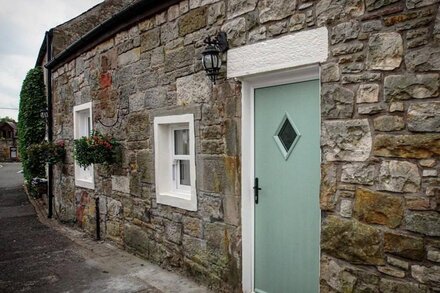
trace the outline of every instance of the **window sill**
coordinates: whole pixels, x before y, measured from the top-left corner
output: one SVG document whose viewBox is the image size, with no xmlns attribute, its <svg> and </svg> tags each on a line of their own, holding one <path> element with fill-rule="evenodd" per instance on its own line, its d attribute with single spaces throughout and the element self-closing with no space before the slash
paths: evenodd
<svg viewBox="0 0 440 293">
<path fill-rule="evenodd" d="M 197 205 L 196 196 L 195 194 L 193 195 L 189 193 L 158 193 L 157 196 L 157 203 L 171 206 L 191 211 L 197 211 Z"/>
<path fill-rule="evenodd" d="M 89 189 L 94 189 L 94 183 L 93 181 L 89 181 L 82 179 L 75 179 L 75 186 L 81 187 Z"/>
</svg>

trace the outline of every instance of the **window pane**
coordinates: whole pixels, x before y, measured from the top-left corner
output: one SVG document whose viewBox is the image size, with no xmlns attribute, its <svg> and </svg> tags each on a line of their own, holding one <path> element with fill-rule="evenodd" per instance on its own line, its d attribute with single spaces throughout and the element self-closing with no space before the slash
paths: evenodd
<svg viewBox="0 0 440 293">
<path fill-rule="evenodd" d="M 189 155 L 189 130 L 187 129 L 179 129 L 181 130 L 175 130 L 174 133 L 175 155 Z"/>
<path fill-rule="evenodd" d="M 190 161 L 188 160 L 180 160 L 179 163 L 180 184 L 181 185 L 185 185 L 190 186 Z"/>
</svg>

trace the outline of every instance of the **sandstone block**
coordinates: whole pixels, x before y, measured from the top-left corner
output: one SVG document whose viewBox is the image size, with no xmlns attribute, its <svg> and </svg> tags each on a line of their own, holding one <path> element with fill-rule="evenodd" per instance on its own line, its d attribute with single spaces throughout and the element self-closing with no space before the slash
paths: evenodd
<svg viewBox="0 0 440 293">
<path fill-rule="evenodd" d="M 150 244 L 151 240 L 149 239 L 149 235 L 141 228 L 132 224 L 125 224 L 124 227 L 124 238 L 123 240 L 126 245 L 131 248 L 134 249 L 139 253 L 146 255 L 148 254 L 150 248 Z"/>
<path fill-rule="evenodd" d="M 429 247 L 427 253 L 427 259 L 434 262 L 440 262 L 440 250 L 432 247 Z"/>
<path fill-rule="evenodd" d="M 202 237 L 203 229 L 202 221 L 200 219 L 189 217 L 184 217 L 182 221 L 183 225 L 183 233 L 194 237 L 200 238 Z"/>
<path fill-rule="evenodd" d="M 339 292 L 351 292 L 353 289 L 357 278 L 351 274 L 342 266 L 341 266 L 335 261 L 331 258 L 325 255 L 323 255 L 321 259 L 321 268 L 320 270 L 321 274 L 320 279 L 333 289 Z"/>
<path fill-rule="evenodd" d="M 316 5 L 316 10 L 317 24 L 320 25 L 338 20 L 345 17 L 357 17 L 363 15 L 365 10 L 364 6 L 364 2 L 360 0 L 345 0 L 341 1 L 333 0 L 320 0 Z"/>
<path fill-rule="evenodd" d="M 353 263 L 362 264 L 369 264 L 380 265 L 384 264 L 384 259 L 383 250 L 381 244 L 381 236 L 380 231 L 368 225 L 363 224 L 355 220 L 343 220 L 333 216 L 328 216 L 323 224 L 321 246 L 322 251 L 338 258 L 344 259 Z"/>
<path fill-rule="evenodd" d="M 207 21 L 206 13 L 206 9 L 205 7 L 202 7 L 191 10 L 179 19 L 178 25 L 179 27 L 179 35 L 181 36 L 185 36 L 185 35 L 201 29 L 206 26 L 206 19 Z"/>
<path fill-rule="evenodd" d="M 323 124 L 321 143 L 325 160 L 330 161 L 363 161 L 367 160 L 371 152 L 372 140 L 368 120 L 364 119 L 355 119 L 357 120 L 337 121 L 324 121 Z"/>
<path fill-rule="evenodd" d="M 357 188 L 355 196 L 354 211 L 354 216 L 361 221 L 368 223 L 385 225 L 391 228 L 395 228 L 400 225 L 403 218 L 403 199 L 400 197 L 388 195 L 370 190 L 361 188 Z"/>
<path fill-rule="evenodd" d="M 205 219 L 209 221 L 219 220 L 223 218 L 223 207 L 221 198 L 218 197 L 218 195 L 205 193 L 200 193 L 198 197 L 199 214 Z"/>
<path fill-rule="evenodd" d="M 405 276 L 405 272 L 399 269 L 394 268 L 389 266 L 378 266 L 377 268 L 379 272 L 392 276 L 398 278 L 404 278 Z"/>
<path fill-rule="evenodd" d="M 385 190 L 395 192 L 417 192 L 420 190 L 421 178 L 418 168 L 416 164 L 404 161 L 384 161 L 381 165 L 379 173 L 379 190 Z"/>
<path fill-rule="evenodd" d="M 340 215 L 343 217 L 350 218 L 352 215 L 352 210 L 353 202 L 350 200 L 346 199 L 342 199 L 340 205 Z"/>
<path fill-rule="evenodd" d="M 423 134 L 401 135 L 387 135 L 376 135 L 374 142 L 373 153 L 378 156 L 389 157 L 413 158 L 420 159 L 431 158 L 431 157 L 440 155 L 440 134 Z"/>
<path fill-rule="evenodd" d="M 368 47 L 367 63 L 370 69 L 383 70 L 392 70 L 399 67 L 402 61 L 403 53 L 403 43 L 402 38 L 400 34 L 395 32 L 390 32 L 388 33 L 379 33 L 371 36 L 368 43 L 369 49 Z"/>
<path fill-rule="evenodd" d="M 392 131 L 396 131 L 404 129 L 405 125 L 403 118 L 399 116 L 398 116 L 385 115 L 374 118 L 373 123 L 375 130 L 377 130 L 385 132 Z"/>
<path fill-rule="evenodd" d="M 401 268 L 401 269 L 408 270 L 409 268 L 409 263 L 400 259 L 394 257 L 388 256 L 387 257 L 387 261 L 390 265 Z"/>
<path fill-rule="evenodd" d="M 422 260 L 425 254 L 424 247 L 424 242 L 422 238 L 418 238 L 410 236 L 385 232 L 384 235 L 384 251 L 388 253 L 396 255 L 415 260 Z"/>
<path fill-rule="evenodd" d="M 428 103 L 423 103 L 411 104 L 408 109 L 408 129 L 412 131 L 421 132 L 440 132 L 440 102 L 430 102 Z"/>
<path fill-rule="evenodd" d="M 231 46 L 239 46 L 244 44 L 246 40 L 246 32 L 247 28 L 246 19 L 245 17 L 239 17 L 225 23 L 222 27 L 222 31 L 226 32 L 227 33 L 228 41 Z"/>
</svg>

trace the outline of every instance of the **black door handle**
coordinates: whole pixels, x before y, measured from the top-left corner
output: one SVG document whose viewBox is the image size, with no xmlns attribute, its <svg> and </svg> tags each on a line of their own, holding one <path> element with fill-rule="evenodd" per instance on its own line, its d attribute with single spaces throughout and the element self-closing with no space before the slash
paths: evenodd
<svg viewBox="0 0 440 293">
<path fill-rule="evenodd" d="M 257 178 L 255 178 L 254 183 L 254 188 L 253 186 L 254 192 L 254 196 L 255 204 L 258 204 L 259 198 L 259 190 L 261 190 L 261 188 L 259 186 L 259 179 Z"/>
</svg>

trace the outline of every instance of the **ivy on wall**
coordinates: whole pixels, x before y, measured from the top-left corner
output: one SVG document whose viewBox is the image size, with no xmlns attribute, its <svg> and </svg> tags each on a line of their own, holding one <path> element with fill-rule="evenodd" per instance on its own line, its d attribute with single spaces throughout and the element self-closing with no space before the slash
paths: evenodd
<svg viewBox="0 0 440 293">
<path fill-rule="evenodd" d="M 38 166 L 32 165 L 29 159 L 28 149 L 30 145 L 42 142 L 45 137 L 46 125 L 44 119 L 40 116 L 41 111 L 47 107 L 46 100 L 44 78 L 43 69 L 40 67 L 35 67 L 28 72 L 21 88 L 18 121 L 18 149 L 22 162 L 24 178 L 29 182 L 34 177 L 45 177 L 45 162 Z"/>
</svg>

